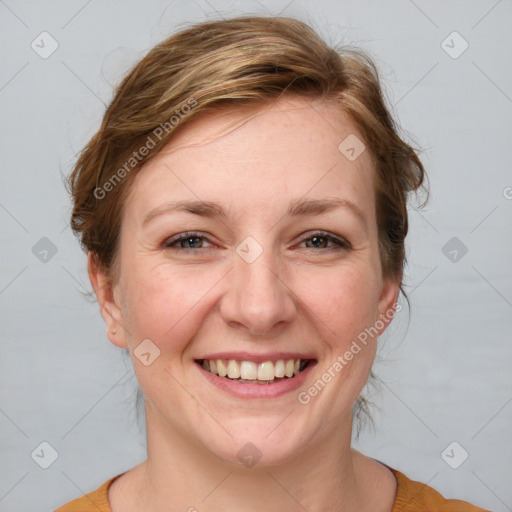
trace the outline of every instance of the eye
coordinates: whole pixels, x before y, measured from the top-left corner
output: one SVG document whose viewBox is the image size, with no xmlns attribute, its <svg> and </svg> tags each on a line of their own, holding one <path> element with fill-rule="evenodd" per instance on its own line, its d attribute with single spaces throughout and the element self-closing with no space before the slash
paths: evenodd
<svg viewBox="0 0 512 512">
<path fill-rule="evenodd" d="M 300 243 L 311 241 L 313 245 L 305 248 L 312 249 L 329 249 L 333 250 L 344 249 L 350 249 L 351 247 L 350 243 L 343 239 L 326 232 L 318 231 L 313 233 L 308 237 L 303 239 Z M 327 247 L 326 244 L 330 242 L 335 243 L 335 246 Z"/>
<path fill-rule="evenodd" d="M 343 239 L 326 232 L 320 231 L 312 232 L 309 237 L 303 239 L 300 244 L 311 241 L 313 245 L 305 248 L 310 249 L 321 249 L 332 250 L 351 249 L 351 244 L 347 241 Z M 192 251 L 199 249 L 206 249 L 210 248 L 203 245 L 208 239 L 197 232 L 186 232 L 164 241 L 163 247 L 170 248 L 177 250 Z M 329 247 L 329 243 L 335 244 Z M 212 248 L 214 246 L 210 244 Z"/>
<path fill-rule="evenodd" d="M 206 237 L 200 235 L 196 232 L 186 232 L 165 241 L 163 245 L 168 248 L 171 248 L 179 250 L 191 250 L 205 248 L 207 247 L 200 247 L 198 241 L 207 240 Z M 190 246 L 185 246 L 190 243 Z"/>
</svg>

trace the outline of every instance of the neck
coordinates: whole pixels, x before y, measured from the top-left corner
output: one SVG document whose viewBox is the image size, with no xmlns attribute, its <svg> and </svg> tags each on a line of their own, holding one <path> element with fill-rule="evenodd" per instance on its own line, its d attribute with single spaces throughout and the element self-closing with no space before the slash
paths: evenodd
<svg viewBox="0 0 512 512">
<path fill-rule="evenodd" d="M 148 511 L 187 510 L 229 511 L 234 510 L 254 511 L 267 510 L 305 510 L 312 512 L 331 510 L 350 512 L 370 510 L 368 497 L 375 488 L 374 479 L 370 478 L 368 459 L 351 447 L 352 417 L 345 418 L 328 439 L 319 440 L 316 444 L 308 443 L 308 450 L 303 450 L 284 462 L 270 466 L 249 468 L 241 464 L 234 465 L 220 459 L 202 444 L 193 442 L 185 433 L 172 432 L 155 411 L 148 407 L 146 411 L 148 452 L 147 460 L 136 468 L 135 486 L 136 508 Z"/>
</svg>

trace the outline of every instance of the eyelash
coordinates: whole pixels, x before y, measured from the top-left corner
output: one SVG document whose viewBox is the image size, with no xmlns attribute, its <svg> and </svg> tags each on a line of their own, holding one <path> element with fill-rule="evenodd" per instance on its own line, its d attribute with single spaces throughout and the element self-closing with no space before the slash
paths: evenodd
<svg viewBox="0 0 512 512">
<path fill-rule="evenodd" d="M 197 232 L 185 232 L 174 238 L 168 239 L 162 243 L 164 247 L 175 250 L 191 252 L 203 249 L 204 250 L 210 249 L 213 247 L 197 248 L 186 248 L 174 246 L 180 242 L 180 241 L 192 238 L 204 239 L 209 241 L 207 237 L 201 235 Z M 347 241 L 341 238 L 336 237 L 326 232 L 320 231 L 315 231 L 307 237 L 302 239 L 299 243 L 301 243 L 314 238 L 323 238 L 336 244 L 338 246 L 336 247 L 319 248 L 325 251 L 334 250 L 347 250 L 351 249 L 351 244 Z M 315 250 L 314 246 L 305 249 Z"/>
</svg>

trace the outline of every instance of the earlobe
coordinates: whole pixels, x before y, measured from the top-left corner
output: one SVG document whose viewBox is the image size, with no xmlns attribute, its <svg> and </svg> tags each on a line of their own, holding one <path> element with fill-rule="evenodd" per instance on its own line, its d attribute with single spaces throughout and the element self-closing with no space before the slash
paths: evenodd
<svg viewBox="0 0 512 512">
<path fill-rule="evenodd" d="M 105 322 L 107 331 L 106 333 L 109 340 L 115 345 L 121 348 L 127 348 L 125 333 L 125 329 L 123 328 L 122 311 L 116 300 L 111 279 L 100 265 L 96 254 L 90 251 L 88 252 L 88 274 L 100 307 L 100 313 Z"/>
</svg>

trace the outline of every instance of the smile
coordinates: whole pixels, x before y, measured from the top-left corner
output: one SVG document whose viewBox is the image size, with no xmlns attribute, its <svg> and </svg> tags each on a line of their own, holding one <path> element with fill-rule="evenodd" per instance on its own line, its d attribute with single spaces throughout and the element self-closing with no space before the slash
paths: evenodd
<svg viewBox="0 0 512 512">
<path fill-rule="evenodd" d="M 275 361 L 266 361 L 257 363 L 253 361 L 226 359 L 204 359 L 196 361 L 201 365 L 203 369 L 214 375 L 235 381 L 240 383 L 253 384 L 269 384 L 293 378 L 307 368 L 311 360 L 307 359 L 279 359 Z"/>
</svg>

